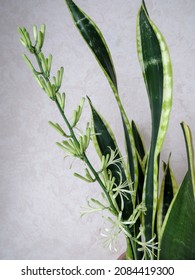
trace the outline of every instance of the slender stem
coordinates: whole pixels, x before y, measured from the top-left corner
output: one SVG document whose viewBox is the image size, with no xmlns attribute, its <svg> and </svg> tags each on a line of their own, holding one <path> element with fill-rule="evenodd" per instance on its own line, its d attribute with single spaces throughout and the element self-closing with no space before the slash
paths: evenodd
<svg viewBox="0 0 195 280">
<path fill-rule="evenodd" d="M 80 158 L 82 160 L 85 162 L 89 169 L 92 173 L 104 192 L 110 205 L 109 209 L 110 209 L 113 215 L 118 216 L 119 212 L 118 211 L 114 205 L 112 200 L 105 186 L 98 173 L 93 167 L 85 152 L 84 152 Z M 73 129 L 59 103 L 57 99 L 56 98 L 52 100 L 56 102 L 56 104 L 64 121 L 68 128 L 70 133 L 70 135 L 73 140 L 78 147 L 80 146 L 79 141 L 78 141 Z M 48 83 L 50 77 L 46 76 L 46 75 L 42 66 L 41 60 L 36 49 L 34 49 L 34 54 L 36 58 L 40 71 L 40 73 Z M 128 252 L 128 256 L 131 256 L 133 259 L 136 258 L 136 253 L 134 244 L 133 239 L 132 241 L 130 237 L 129 240 L 127 248 Z M 126 231 L 130 233 L 130 231 L 128 227 L 126 227 Z"/>
<path fill-rule="evenodd" d="M 110 196 L 106 189 L 104 184 L 100 178 L 98 173 L 96 172 L 88 158 L 86 154 L 87 153 L 83 153 L 83 156 L 82 160 L 86 163 L 88 167 L 103 190 L 109 202 L 110 206 L 112 210 L 112 212 L 116 217 L 118 214 L 118 212 L 114 205 Z M 72 127 L 66 117 L 57 100 L 55 100 L 57 106 L 68 128 L 70 132 L 70 134 L 73 140 L 79 145 L 79 143 L 76 137 Z M 128 238 L 130 242 L 127 245 L 128 256 L 131 256 L 133 260 L 134 259 L 137 259 L 137 256 L 134 244 L 134 242 L 132 239 Z M 130 233 L 130 231 L 128 227 L 126 227 L 126 231 Z"/>
<path fill-rule="evenodd" d="M 95 178 L 103 190 L 109 202 L 113 214 L 116 215 L 118 214 L 118 212 L 113 203 L 107 191 L 105 186 L 100 178 L 98 174 L 93 167 L 86 154 L 87 153 L 83 153 L 83 155 L 81 159 L 85 162 L 90 170 L 93 174 Z M 72 127 L 66 117 L 57 100 L 55 100 L 57 106 L 68 128 L 70 132 L 72 138 L 79 147 L 79 143 L 76 137 Z"/>
<path fill-rule="evenodd" d="M 42 65 L 37 52 L 35 52 L 35 56 L 37 60 L 41 73 L 42 74 L 44 75 L 44 71 L 43 70 Z"/>
<path fill-rule="evenodd" d="M 100 178 L 98 174 L 93 167 L 85 153 L 84 152 L 81 159 L 85 162 L 99 184 L 102 188 L 109 202 L 113 214 L 117 216 L 118 212 L 113 203 L 111 198 L 110 197 L 108 192 L 107 191 L 105 186 Z M 55 102 L 61 114 L 61 115 L 65 122 L 70 132 L 70 134 L 72 138 L 78 147 L 79 147 L 79 143 L 76 137 L 72 127 L 69 122 L 65 115 L 63 110 L 62 110 L 60 105 L 57 100 L 56 98 L 55 101 Z M 49 81 L 49 79 L 45 74 L 42 66 L 41 61 L 35 48 L 34 53 L 35 56 L 41 72 L 45 79 L 45 80 Z"/>
</svg>

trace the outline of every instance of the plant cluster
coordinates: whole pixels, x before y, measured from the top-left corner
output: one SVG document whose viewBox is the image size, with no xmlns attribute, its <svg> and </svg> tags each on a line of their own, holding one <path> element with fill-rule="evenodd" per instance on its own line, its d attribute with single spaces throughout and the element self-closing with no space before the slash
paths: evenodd
<svg viewBox="0 0 195 280">
<path fill-rule="evenodd" d="M 170 166 L 170 156 L 167 163 L 163 163 L 163 178 L 161 184 L 159 182 L 160 154 L 168 126 L 172 103 L 172 69 L 170 57 L 167 45 L 161 33 L 151 19 L 143 0 L 137 18 L 137 50 L 150 105 L 152 126 L 150 148 L 146 151 L 139 131 L 134 121 L 130 122 L 123 107 L 118 90 L 117 79 L 111 55 L 102 33 L 92 19 L 87 15 L 71 0 L 65 0 L 76 26 L 97 60 L 111 87 L 120 110 L 124 131 L 126 150 L 126 157 L 122 155 L 118 147 L 116 139 L 109 125 L 95 108 L 91 100 L 87 97 L 91 109 L 92 121 L 86 124 L 85 133 L 78 133 L 78 127 L 85 99 L 83 98 L 78 106 L 73 112 L 71 120 L 66 115 L 66 94 L 61 92 L 61 86 L 64 70 L 63 66 L 58 70 L 56 76 L 51 77 L 52 55 L 46 56 L 42 51 L 45 35 L 45 24 L 38 31 L 37 26 L 33 26 L 34 41 L 32 41 L 28 32 L 24 27 L 19 27 L 20 41 L 25 47 L 37 59 L 37 66 L 34 66 L 26 55 L 22 55 L 33 73 L 36 81 L 41 88 L 56 105 L 67 127 L 63 128 L 57 123 L 48 122 L 63 138 L 62 142 L 56 144 L 69 156 L 80 159 L 85 165 L 83 174 L 73 174 L 88 183 L 98 182 L 102 190 L 102 201 L 92 198 L 82 213 L 108 210 L 111 215 L 108 219 L 112 226 L 103 234 L 109 247 L 113 248 L 119 233 L 124 233 L 127 242 L 126 259 L 195 259 L 195 179 L 194 156 L 190 129 L 186 123 L 181 123 L 186 144 L 188 163 L 188 169 L 181 186 L 177 185 L 173 172 Z M 87 150 L 91 140 L 93 142 L 100 159 L 99 170 L 95 169 L 89 158 Z"/>
</svg>

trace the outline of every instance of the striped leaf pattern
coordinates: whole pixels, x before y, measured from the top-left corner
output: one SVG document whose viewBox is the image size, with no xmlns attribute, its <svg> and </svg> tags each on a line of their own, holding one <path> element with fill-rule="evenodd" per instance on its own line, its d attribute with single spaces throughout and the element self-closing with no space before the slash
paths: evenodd
<svg viewBox="0 0 195 280">
<path fill-rule="evenodd" d="M 158 164 L 159 156 L 166 133 L 168 125 L 172 102 L 172 70 L 170 58 L 167 45 L 161 33 L 149 17 L 143 0 L 143 3 L 138 14 L 137 21 L 137 47 L 138 55 L 147 91 L 150 105 L 151 113 L 152 125 L 151 142 L 146 174 L 144 185 L 143 200 L 145 203 L 147 210 L 146 214 L 144 217 L 144 221 L 146 240 L 153 238 L 154 232 L 157 203 L 158 193 L 158 174 L 159 168 Z"/>
<path fill-rule="evenodd" d="M 120 153 L 114 136 L 111 129 L 105 120 L 100 115 L 95 109 L 91 102 L 90 103 L 92 113 L 93 127 L 93 135 L 94 133 L 93 141 L 97 151 L 100 157 L 101 160 L 102 156 L 110 155 L 112 150 L 113 151 L 117 151 L 115 158 L 116 163 L 114 164 L 109 165 L 108 169 L 111 171 L 112 175 L 115 179 L 115 184 L 118 185 L 127 182 L 126 171 L 125 173 L 124 165 L 121 154 Z M 127 195 L 123 197 L 124 203 L 123 215 L 123 219 L 125 220 L 129 218 L 133 211 L 133 206 L 131 196 L 129 193 Z M 119 212 L 121 208 L 121 202 L 119 197 L 116 198 L 116 199 L 118 206 Z M 127 186 L 125 189 L 129 191 L 131 186 Z"/>
<path fill-rule="evenodd" d="M 124 129 L 125 134 L 125 138 L 128 155 L 129 164 L 131 180 L 134 184 L 135 189 L 136 188 L 138 179 L 137 166 L 137 161 L 135 149 L 135 145 L 131 125 L 121 102 L 120 97 L 118 91 L 117 80 L 113 63 L 111 55 L 109 49 L 103 36 L 100 30 L 93 20 L 85 13 L 71 0 L 65 0 L 68 6 L 73 19 L 76 26 L 84 39 L 91 50 L 102 69 L 109 82 L 120 110 Z"/>
<path fill-rule="evenodd" d="M 192 138 L 190 129 L 188 125 L 183 122 L 181 124 L 183 131 L 186 144 L 187 155 L 188 161 L 188 171 L 185 177 L 179 190 L 173 200 L 170 206 L 164 221 L 162 228 L 160 240 L 160 246 L 159 259 L 163 259 L 172 260 L 170 259 L 187 260 L 187 259 L 194 260 L 195 258 L 195 218 L 195 193 L 194 176 L 195 172 L 194 163 L 194 153 L 192 143 Z"/>
<path fill-rule="evenodd" d="M 85 176 L 75 173 L 77 177 L 89 183 L 97 182 L 103 190 L 103 196 L 107 203 L 104 205 L 95 199 L 90 200 L 99 208 L 95 208 L 88 203 L 91 212 L 104 210 L 108 210 L 115 218 L 106 217 L 111 223 L 110 236 L 106 234 L 106 242 L 111 248 L 120 232 L 124 233 L 127 242 L 126 259 L 153 259 L 170 260 L 174 259 L 183 260 L 195 260 L 195 171 L 193 141 L 189 126 L 183 122 L 181 124 L 186 146 L 188 165 L 188 169 L 180 188 L 178 186 L 170 165 L 170 155 L 167 163 L 163 163 L 164 175 L 160 191 L 158 187 L 160 154 L 168 126 L 172 102 L 172 68 L 168 48 L 162 34 L 151 20 L 144 1 L 143 1 L 137 17 L 137 50 L 150 105 L 152 125 L 150 147 L 146 153 L 141 136 L 134 121 L 130 123 L 122 104 L 118 92 L 117 79 L 111 55 L 105 40 L 100 30 L 91 18 L 87 15 L 71 0 L 65 0 L 74 22 L 82 36 L 94 55 L 109 82 L 120 110 L 124 131 L 127 159 L 123 158 L 120 152 L 114 135 L 109 125 L 94 107 L 90 99 L 88 98 L 92 114 L 92 127 L 87 123 L 86 133 L 78 136 L 76 129 L 81 116 L 84 99 L 73 113 L 72 121 L 66 116 L 65 103 L 65 93 L 60 94 L 59 90 L 61 85 L 64 68 L 61 67 L 53 81 L 49 80 L 52 61 L 52 54 L 47 59 L 41 51 L 44 42 L 45 32 L 45 25 L 40 26 L 42 31 L 38 32 L 36 24 L 33 28 L 35 42 L 33 46 L 28 31 L 23 27 L 18 29 L 21 42 L 36 59 L 40 70 L 36 71 L 28 57 L 24 53 L 23 57 L 32 71 L 40 87 L 44 90 L 46 85 L 48 95 L 54 102 L 58 109 L 69 132 L 65 133 L 63 128 L 57 123 L 49 122 L 51 126 L 67 139 L 57 144 L 69 155 L 75 158 L 79 158 L 85 165 Z M 87 149 L 92 137 L 102 165 L 97 171 L 93 166 L 87 155 Z"/>
<path fill-rule="evenodd" d="M 66 0 L 66 2 L 68 6 L 76 26 L 80 32 L 82 36 L 92 51 L 101 67 L 109 81 L 112 87 L 114 86 L 117 90 L 117 83 L 115 71 L 110 52 L 108 47 L 102 34 L 100 30 L 92 19 L 85 13 L 71 0 Z"/>
<path fill-rule="evenodd" d="M 160 239 L 160 244 L 159 259 L 164 260 L 195 260 L 195 218 L 195 203 L 194 198 L 192 181 L 190 171 L 188 171 L 179 189 L 170 206 L 164 221 L 162 228 Z"/>
<path fill-rule="evenodd" d="M 195 174 L 194 157 L 194 153 L 192 137 L 191 131 L 188 125 L 183 122 L 182 121 L 181 126 L 183 130 L 186 146 L 187 153 L 188 159 L 188 168 L 190 172 L 192 181 L 194 196 L 195 198 Z"/>
<path fill-rule="evenodd" d="M 158 236 L 160 236 L 161 228 L 165 217 L 171 203 L 174 197 L 178 190 L 178 185 L 174 176 L 173 172 L 170 167 L 170 159 L 169 157 L 168 163 L 163 163 L 164 176 L 162 182 L 160 190 L 160 194 L 158 202 L 157 222 L 157 228 Z"/>
<path fill-rule="evenodd" d="M 186 215 L 185 227 L 191 222 L 189 212 L 190 210 L 193 216 L 195 212 L 194 196 L 195 198 L 195 179 L 194 156 L 192 145 L 192 139 L 190 129 L 186 124 L 182 123 L 182 127 L 186 143 L 189 169 L 179 190 L 169 163 L 164 164 L 164 176 L 161 187 L 160 197 L 158 199 L 159 185 L 158 187 L 160 154 L 168 126 L 172 104 L 172 67 L 168 48 L 162 34 L 151 20 L 144 1 L 143 1 L 137 17 L 137 50 L 150 105 L 152 127 L 149 153 L 146 153 L 141 136 L 134 122 L 130 123 L 122 104 L 118 92 L 117 79 L 111 55 L 105 40 L 100 30 L 93 20 L 85 13 L 71 0 L 65 0 L 67 4 L 75 24 L 87 44 L 91 50 L 104 73 L 112 89 L 120 110 L 124 131 L 127 155 L 128 168 L 125 166 L 117 145 L 115 138 L 109 126 L 103 118 L 96 110 L 93 106 L 90 100 L 89 101 L 91 107 L 94 133 L 94 144 L 101 160 L 104 156 L 111 154 L 111 151 L 117 151 L 116 158 L 116 163 L 110 165 L 107 170 L 115 179 L 115 184 L 125 183 L 126 181 L 134 183 L 133 188 L 136 194 L 135 196 L 127 195 L 123 197 L 124 201 L 124 207 L 122 207 L 119 196 L 115 198 L 117 212 L 122 210 L 122 217 L 123 221 L 127 220 L 135 208 L 139 203 L 143 203 L 147 210 L 141 218 L 137 219 L 136 223 L 131 232 L 135 236 L 139 236 L 139 240 L 135 246 L 127 246 L 130 251 L 129 256 L 133 256 L 133 247 L 135 255 L 139 259 L 143 257 L 147 259 L 147 255 L 138 249 L 142 240 L 139 234 L 140 226 L 144 229 L 145 241 L 149 244 L 153 241 L 152 257 L 156 258 L 154 254 L 159 254 L 157 258 L 164 259 L 171 259 L 175 256 L 178 249 L 180 259 L 189 258 L 194 257 L 195 253 L 193 246 L 195 240 L 189 237 L 195 229 L 194 223 L 191 223 L 188 232 L 181 225 Z M 160 251 L 156 252 L 155 242 L 158 241 Z M 126 186 L 126 190 L 130 190 L 130 186 Z M 130 244 L 130 238 L 126 244 Z"/>
</svg>

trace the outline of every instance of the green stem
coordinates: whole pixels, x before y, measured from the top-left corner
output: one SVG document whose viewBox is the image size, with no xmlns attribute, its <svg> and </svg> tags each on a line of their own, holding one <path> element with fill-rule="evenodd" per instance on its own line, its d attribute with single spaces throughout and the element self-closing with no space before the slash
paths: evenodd
<svg viewBox="0 0 195 280">
<path fill-rule="evenodd" d="M 83 155 L 81 159 L 85 162 L 92 173 L 99 184 L 102 188 L 110 204 L 111 209 L 113 214 L 116 216 L 117 216 L 118 212 L 113 203 L 103 183 L 98 174 L 93 167 L 85 153 L 83 153 Z M 70 132 L 71 137 L 74 141 L 79 148 L 79 143 L 76 137 L 72 127 L 65 115 L 63 110 L 62 110 L 60 105 L 57 100 L 56 98 L 55 101 L 55 102 L 59 110 L 61 115 L 67 126 Z M 41 72 L 44 77 L 48 82 L 49 80 L 49 79 L 45 74 L 42 66 L 41 61 L 38 55 L 38 53 L 35 49 L 34 54 L 35 56 Z"/>
<path fill-rule="evenodd" d="M 92 173 L 104 192 L 107 198 L 110 205 L 109 209 L 112 213 L 113 215 L 118 216 L 118 211 L 114 205 L 109 193 L 106 189 L 106 188 L 99 175 L 93 167 L 87 156 L 85 151 L 81 157 L 81 161 L 82 160 L 85 162 L 89 169 Z M 62 109 L 56 98 L 52 100 L 56 102 L 56 104 L 64 121 L 68 128 L 70 133 L 70 135 L 73 140 L 78 147 L 80 146 L 79 141 L 78 141 L 73 129 Z M 129 241 L 127 245 L 127 258 L 136 259 L 136 253 L 134 243 L 129 237 Z M 34 52 L 41 74 L 48 83 L 50 77 L 46 76 L 46 75 L 43 69 L 37 50 L 35 48 Z M 120 101 L 119 95 L 118 97 L 118 102 L 120 105 L 120 109 L 124 110 Z M 126 227 L 127 233 L 128 231 L 130 235 L 130 230 Z M 125 116 L 126 117 L 125 113 L 123 112 Z M 126 121 L 127 123 L 127 118 Z"/>
<path fill-rule="evenodd" d="M 37 52 L 35 52 L 35 56 L 37 60 L 41 73 L 44 75 L 44 73 L 40 59 Z"/>
<path fill-rule="evenodd" d="M 118 214 L 118 212 L 113 203 L 111 198 L 98 174 L 93 167 L 86 154 L 84 152 L 83 155 L 82 160 L 86 163 L 88 167 L 103 190 L 109 202 L 112 212 L 116 217 Z M 55 100 L 55 101 L 60 112 L 70 132 L 70 134 L 73 140 L 79 145 L 79 143 L 76 137 L 72 127 L 66 117 L 57 100 Z M 137 259 L 136 252 L 134 244 L 134 241 L 127 237 L 127 238 L 129 241 L 127 244 L 127 258 L 130 259 Z M 126 232 L 127 230 L 130 235 L 130 231 L 128 227 L 126 227 Z"/>
<path fill-rule="evenodd" d="M 81 159 L 82 160 L 86 163 L 88 167 L 103 190 L 109 202 L 111 209 L 112 209 L 112 213 L 116 216 L 118 213 L 118 212 L 113 203 L 103 183 L 98 174 L 93 167 L 88 158 L 86 154 L 84 152 L 83 155 Z M 70 132 L 70 134 L 75 143 L 79 146 L 79 143 L 76 137 L 72 127 L 66 117 L 57 100 L 55 100 L 57 106 L 68 128 Z"/>
<path fill-rule="evenodd" d="M 133 181 L 134 188 L 136 191 L 138 184 L 138 166 L 136 154 L 135 143 L 134 139 L 131 125 L 128 118 L 125 110 L 121 101 L 118 90 L 114 85 L 112 86 L 111 86 L 117 103 L 122 116 L 123 124 L 124 126 L 125 124 L 128 132 L 129 138 L 129 139 L 131 147 L 131 151 L 132 161 L 133 162 L 129 163 L 129 173 L 132 183 Z M 135 199 L 133 202 L 135 206 Z M 128 156 L 130 156 L 129 154 Z M 129 159 L 130 161 L 130 158 Z"/>
</svg>

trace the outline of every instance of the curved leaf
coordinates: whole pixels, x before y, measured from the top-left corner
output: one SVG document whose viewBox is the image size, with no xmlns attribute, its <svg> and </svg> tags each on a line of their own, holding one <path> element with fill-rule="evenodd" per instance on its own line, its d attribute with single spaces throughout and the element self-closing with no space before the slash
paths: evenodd
<svg viewBox="0 0 195 280">
<path fill-rule="evenodd" d="M 181 124 L 183 130 L 186 146 L 188 161 L 188 168 L 190 172 L 192 181 L 193 188 L 194 194 L 194 198 L 195 196 L 195 174 L 194 157 L 194 153 L 192 137 L 190 129 L 188 125 L 183 122 Z"/>
<path fill-rule="evenodd" d="M 143 191 L 144 177 L 144 170 L 142 167 L 144 158 L 146 154 L 145 152 L 145 148 L 140 134 L 136 125 L 134 121 L 132 121 L 132 129 L 137 155 L 138 161 L 137 159 L 138 165 L 138 185 L 136 194 L 137 200 L 137 204 L 141 202 L 142 200 Z"/>
<path fill-rule="evenodd" d="M 188 170 L 187 174 L 184 179 L 180 188 L 172 202 L 170 206 L 164 221 L 162 229 L 160 244 L 160 250 L 159 259 L 171 259 L 186 260 L 188 259 L 195 260 L 195 218 L 195 201 L 194 162 L 194 153 L 192 143 L 192 138 L 190 128 L 184 123 L 181 124 L 185 138 L 188 161 Z"/>
<path fill-rule="evenodd" d="M 128 163 L 128 168 L 130 176 L 131 182 L 134 183 L 135 181 L 135 176 L 138 174 L 135 174 L 135 172 L 134 159 L 133 159 L 134 157 L 132 149 L 131 141 L 128 127 L 127 126 L 123 117 L 122 115 L 123 126 L 125 139 L 126 148 Z"/>
<path fill-rule="evenodd" d="M 93 20 L 85 13 L 71 0 L 65 0 L 69 8 L 71 14 L 73 18 L 75 24 L 82 36 L 91 50 L 102 69 L 109 82 L 120 110 L 122 118 L 123 124 L 128 155 L 129 165 L 130 170 L 129 171 L 131 177 L 131 181 L 134 183 L 134 187 L 136 188 L 138 179 L 136 154 L 134 141 L 132 133 L 132 129 L 127 116 L 120 99 L 118 92 L 117 84 L 117 80 L 114 67 L 109 49 L 103 36 L 100 30 Z"/>
<path fill-rule="evenodd" d="M 96 111 L 91 102 L 90 103 L 92 113 L 93 123 L 94 137 L 93 141 L 99 155 L 101 159 L 102 157 L 103 156 L 110 155 L 112 150 L 113 151 L 117 151 L 115 158 L 117 162 L 114 164 L 109 165 L 108 169 L 111 171 L 113 177 L 115 177 L 115 181 L 116 185 L 118 185 L 122 182 L 123 183 L 127 182 L 127 179 L 124 167 L 124 164 L 117 145 L 113 134 L 110 128 L 97 111 Z M 133 206 L 131 196 L 128 192 L 123 198 L 124 202 L 124 208 L 122 212 L 122 216 L 124 220 L 128 219 L 132 213 L 133 211 Z M 117 195 L 116 199 L 119 209 L 121 208 L 121 201 L 119 197 Z M 129 185 L 124 189 L 129 190 L 131 190 L 130 189 Z"/>
<path fill-rule="evenodd" d="M 160 195 L 158 203 L 157 222 L 157 227 L 158 235 L 160 235 L 161 228 L 165 217 L 171 203 L 175 194 L 176 194 L 178 190 L 178 186 L 170 166 L 169 160 L 168 159 L 168 163 L 163 163 L 164 175 L 160 191 Z"/>
<path fill-rule="evenodd" d="M 68 6 L 76 26 L 92 51 L 101 67 L 112 86 L 114 86 L 117 90 L 117 83 L 115 71 L 110 52 L 103 36 L 100 30 L 92 19 L 87 15 L 71 0 L 66 0 L 66 2 Z"/>
<path fill-rule="evenodd" d="M 160 247 L 159 259 L 164 260 L 195 260 L 195 218 L 195 204 L 194 199 L 192 182 L 190 172 L 188 172 L 177 194 L 173 200 L 168 212 L 164 221 L 161 238 Z"/>
<path fill-rule="evenodd" d="M 153 238 L 154 232 L 158 192 L 158 179 L 159 165 L 158 167 L 159 156 L 166 133 L 168 125 L 172 102 L 172 70 L 170 58 L 167 45 L 162 35 L 158 29 L 150 19 L 143 0 L 143 3 L 138 14 L 137 23 L 137 47 L 138 55 L 141 66 L 150 104 L 152 124 L 152 131 L 150 149 L 147 165 L 144 187 L 143 197 L 147 210 L 146 215 L 144 215 L 144 221 L 146 240 Z"/>
<path fill-rule="evenodd" d="M 132 127 L 133 135 L 134 139 L 137 152 L 141 160 L 143 160 L 145 156 L 146 153 L 145 150 L 144 144 L 142 138 L 138 129 L 134 121 L 132 121 Z"/>
</svg>

